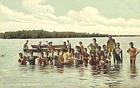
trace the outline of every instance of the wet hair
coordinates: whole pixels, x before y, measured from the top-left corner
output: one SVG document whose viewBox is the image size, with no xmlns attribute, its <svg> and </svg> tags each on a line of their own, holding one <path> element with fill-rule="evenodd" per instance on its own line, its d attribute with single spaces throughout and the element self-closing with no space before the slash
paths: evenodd
<svg viewBox="0 0 140 88">
<path fill-rule="evenodd" d="M 134 45 L 133 42 L 131 42 L 128 44 Z"/>
<path fill-rule="evenodd" d="M 42 52 L 39 54 L 44 55 L 44 53 Z"/>
<path fill-rule="evenodd" d="M 69 40 L 66 41 L 69 43 Z"/>
<path fill-rule="evenodd" d="M 66 42 L 63 43 L 66 44 Z"/>
<path fill-rule="evenodd" d="M 27 39 L 26 42 L 29 42 Z"/>
<path fill-rule="evenodd" d="M 96 38 L 94 38 L 93 39 L 96 43 Z"/>
<path fill-rule="evenodd" d="M 71 49 L 71 53 L 75 54 L 74 53 L 74 49 Z"/>
<path fill-rule="evenodd" d="M 99 47 L 97 48 L 101 50 L 101 46 L 97 46 Z"/>
<path fill-rule="evenodd" d="M 80 44 L 82 44 L 81 40 L 79 43 Z"/>
<path fill-rule="evenodd" d="M 120 46 L 120 43 L 118 42 L 115 44 Z"/>
<path fill-rule="evenodd" d="M 87 48 L 83 48 L 85 49 L 86 52 L 87 50 Z"/>
<path fill-rule="evenodd" d="M 19 55 L 23 55 L 20 51 Z"/>
<path fill-rule="evenodd" d="M 23 55 L 20 51 L 19 56 L 21 56 L 22 59 Z"/>
<path fill-rule="evenodd" d="M 105 45 L 101 46 L 103 47 L 107 46 Z"/>
</svg>

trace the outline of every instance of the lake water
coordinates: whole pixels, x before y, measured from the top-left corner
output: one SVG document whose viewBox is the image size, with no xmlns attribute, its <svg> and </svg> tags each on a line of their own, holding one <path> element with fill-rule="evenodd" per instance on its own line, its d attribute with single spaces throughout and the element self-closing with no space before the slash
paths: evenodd
<svg viewBox="0 0 140 88">
<path fill-rule="evenodd" d="M 140 48 L 140 38 L 134 37 L 136 38 L 115 38 L 118 43 L 119 41 L 121 45 L 121 49 L 123 50 L 124 61 L 122 65 L 114 65 L 112 64 L 111 68 L 107 74 L 105 74 L 101 71 L 100 73 L 92 70 L 90 65 L 87 67 L 78 67 L 80 68 L 73 67 L 69 67 L 59 68 L 51 66 L 48 66 L 44 68 L 42 68 L 36 65 L 37 66 L 31 66 L 27 65 L 27 67 L 22 67 L 17 65 L 18 53 L 22 52 L 23 46 L 26 40 L 22 39 L 0 39 L 0 56 L 3 54 L 7 54 L 3 57 L 0 57 L 0 88 L 140 88 L 140 55 L 137 56 L 136 65 L 135 67 L 130 67 L 129 60 L 129 56 L 126 51 L 129 47 L 129 42 L 132 41 L 135 43 L 135 47 Z M 61 38 L 57 39 L 53 38 L 55 39 L 29 39 L 29 44 L 38 44 L 39 40 L 45 43 L 46 40 L 51 41 L 55 44 L 63 44 L 64 41 L 69 40 L 74 48 L 78 43 L 80 41 L 82 41 L 84 46 L 86 47 L 92 40 L 92 38 Z M 106 44 L 106 42 L 108 38 L 97 38 L 97 43 L 100 45 Z"/>
</svg>

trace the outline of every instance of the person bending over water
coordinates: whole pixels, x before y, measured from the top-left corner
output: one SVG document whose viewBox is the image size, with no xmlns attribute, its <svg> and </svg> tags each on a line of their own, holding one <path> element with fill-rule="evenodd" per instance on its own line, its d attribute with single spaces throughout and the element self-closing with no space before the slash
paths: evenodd
<svg viewBox="0 0 140 88">
<path fill-rule="evenodd" d="M 116 44 L 115 46 L 116 42 L 115 44 L 115 39 L 112 38 L 112 36 L 109 36 L 109 38 L 107 42 L 108 54 L 112 55 L 110 54 L 112 53 L 113 54 L 114 62 L 115 64 L 115 52 L 114 54 L 115 50 Z"/>
<path fill-rule="evenodd" d="M 19 65 L 26 65 L 27 63 L 27 58 L 25 56 L 24 57 L 22 53 L 19 53 L 19 57 L 18 61 Z"/>
<path fill-rule="evenodd" d="M 31 55 L 28 57 L 27 58 L 28 63 L 29 61 L 29 65 L 35 65 L 35 60 L 39 57 L 37 56 L 33 56 L 33 52 L 30 52 Z"/>
<path fill-rule="evenodd" d="M 62 49 L 59 53 L 58 60 L 58 64 L 60 67 L 64 65 L 64 59 L 63 54 L 64 54 Z"/>
<path fill-rule="evenodd" d="M 97 45 L 96 40 L 97 39 L 93 38 L 93 42 L 88 46 L 88 49 L 90 49 L 90 53 L 95 53 L 97 48 L 98 48 L 98 43 Z"/>
<path fill-rule="evenodd" d="M 129 43 L 130 47 L 127 51 L 129 53 L 130 57 L 130 62 L 131 66 L 136 64 L 135 63 L 135 62 L 137 54 L 140 52 L 136 47 L 135 49 L 133 42 L 131 42 Z"/>
<path fill-rule="evenodd" d="M 120 48 L 120 43 L 116 43 L 115 55 L 117 62 L 118 63 L 122 63 L 123 61 L 123 54 L 121 49 Z"/>
<path fill-rule="evenodd" d="M 44 53 L 42 52 L 41 51 L 40 56 L 38 59 L 38 64 L 41 66 L 46 66 L 46 57 L 44 57 Z"/>
</svg>

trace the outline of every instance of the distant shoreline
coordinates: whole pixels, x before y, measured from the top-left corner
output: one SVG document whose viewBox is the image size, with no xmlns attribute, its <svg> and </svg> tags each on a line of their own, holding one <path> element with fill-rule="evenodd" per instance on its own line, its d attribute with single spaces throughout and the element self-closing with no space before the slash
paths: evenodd
<svg viewBox="0 0 140 88">
<path fill-rule="evenodd" d="M 6 38 L 9 39 L 14 39 L 12 40 L 17 39 L 54 39 L 52 38 Z M 125 37 L 127 38 L 128 37 L 135 37 L 133 38 L 138 37 L 140 37 L 140 36 L 111 36 L 113 37 L 117 37 L 115 38 L 120 37 L 120 38 L 122 37 L 126 38 Z M 69 38 L 93 38 L 95 36 L 91 37 L 66 37 Z M 104 37 L 95 37 L 98 38 L 106 38 Z M 7 39 L 5 38 L 0 38 L 1 39 Z M 62 37 L 59 39 L 64 39 Z M 108 37 L 107 35 L 106 37 Z M 58 39 L 57 37 L 56 39 Z M 54 38 L 55 38 L 55 37 L 54 36 Z"/>
<path fill-rule="evenodd" d="M 21 31 L 14 31 L 10 32 L 0 33 L 0 39 L 38 39 L 53 38 L 85 38 L 100 37 L 107 37 L 111 34 L 106 34 L 92 33 L 93 34 L 87 33 L 69 32 L 55 32 L 57 31 L 50 32 L 42 30 L 30 30 L 26 31 L 25 30 Z M 140 35 L 110 35 L 113 37 L 140 37 Z"/>
</svg>

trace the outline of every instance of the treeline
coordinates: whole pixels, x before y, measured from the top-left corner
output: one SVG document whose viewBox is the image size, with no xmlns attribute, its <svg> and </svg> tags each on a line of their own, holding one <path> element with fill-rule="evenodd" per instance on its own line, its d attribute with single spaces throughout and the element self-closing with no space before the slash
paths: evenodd
<svg viewBox="0 0 140 88">
<path fill-rule="evenodd" d="M 0 38 L 7 39 L 21 39 L 36 38 L 69 38 L 84 37 L 105 37 L 109 35 L 104 34 L 94 33 L 90 34 L 88 33 L 84 33 L 70 32 L 55 32 L 57 31 L 50 32 L 42 30 L 27 30 L 29 31 L 24 30 L 22 31 L 14 31 L 10 32 L 0 33 Z"/>
</svg>

